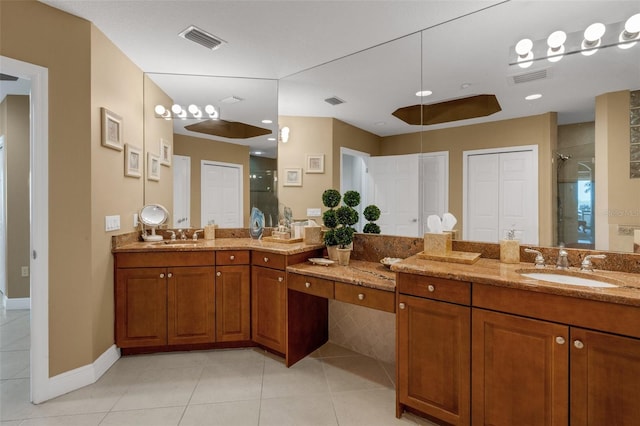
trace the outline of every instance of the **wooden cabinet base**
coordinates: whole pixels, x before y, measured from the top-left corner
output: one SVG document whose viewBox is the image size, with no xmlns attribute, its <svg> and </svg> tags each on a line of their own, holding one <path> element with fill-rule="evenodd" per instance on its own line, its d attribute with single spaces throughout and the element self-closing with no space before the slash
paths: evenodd
<svg viewBox="0 0 640 426">
<path fill-rule="evenodd" d="M 128 348 L 120 348 L 121 354 L 122 356 L 154 353 L 205 350 L 218 349 L 243 348 L 257 347 L 261 346 L 251 341 L 245 341 L 226 342 L 214 343 L 190 344 L 179 344 L 168 346 L 167 345 L 161 346 L 136 347 Z"/>
<path fill-rule="evenodd" d="M 288 290 L 287 343 L 286 363 L 287 367 L 292 365 L 320 347 L 328 341 L 328 299 L 293 290 Z"/>
</svg>

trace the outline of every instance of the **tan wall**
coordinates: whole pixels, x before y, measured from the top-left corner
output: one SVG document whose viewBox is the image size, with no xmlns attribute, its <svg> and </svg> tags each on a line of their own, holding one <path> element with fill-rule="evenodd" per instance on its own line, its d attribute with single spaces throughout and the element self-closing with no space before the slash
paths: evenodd
<svg viewBox="0 0 640 426">
<path fill-rule="evenodd" d="M 144 79 L 144 160 L 145 172 L 142 179 L 144 190 L 144 204 L 159 204 L 165 207 L 170 213 L 170 217 L 173 218 L 173 179 L 172 166 L 162 165 L 160 169 L 160 181 L 151 181 L 146 178 L 147 152 L 160 156 L 160 139 L 167 141 L 172 147 L 173 143 L 173 121 L 156 118 L 154 114 L 154 108 L 156 104 L 169 105 L 173 104 L 172 100 L 145 74 Z"/>
<path fill-rule="evenodd" d="M 278 150 L 278 196 L 280 204 L 292 208 L 293 219 L 307 219 L 307 208 L 322 208 L 321 196 L 324 190 L 331 188 L 339 189 L 339 180 L 336 184 L 333 179 L 335 169 L 339 169 L 339 161 L 334 163 L 333 128 L 334 119 L 330 118 L 279 116 L 279 127 L 289 126 L 290 130 L 290 137 L 287 144 L 279 143 Z M 319 174 L 306 174 L 306 154 L 323 154 L 325 161 L 325 173 Z M 302 187 L 284 186 L 285 178 L 285 172 L 286 168 L 302 168 Z"/>
<path fill-rule="evenodd" d="M 628 90 L 601 95 L 596 98 L 596 208 L 595 214 L 596 226 L 596 248 L 605 250 L 622 251 L 633 251 L 633 235 L 619 235 L 619 225 L 640 225 L 640 179 L 631 179 L 629 166 L 630 158 L 630 144 L 629 113 L 630 95 Z M 606 187 L 598 182 L 607 182 Z"/>
<path fill-rule="evenodd" d="M 206 160 L 236 164 L 242 164 L 244 173 L 243 182 L 244 227 L 248 227 L 250 211 L 249 196 L 249 149 L 247 146 L 239 145 L 182 135 L 174 133 L 173 140 L 174 154 L 191 157 L 191 227 L 200 227 L 201 217 L 201 161 Z"/>
<path fill-rule="evenodd" d="M 5 138 L 4 149 L 6 172 L 6 256 L 6 298 L 28 298 L 30 294 L 30 282 L 28 277 L 21 277 L 21 267 L 30 265 L 30 252 L 29 193 L 29 170 L 30 166 L 29 149 L 30 145 L 29 116 L 29 97 L 24 95 L 8 95 L 0 105 L 0 135 L 4 134 Z"/>
<path fill-rule="evenodd" d="M 101 143 L 101 107 L 105 107 L 122 117 L 123 142 L 132 144 L 141 148 L 144 133 L 142 100 L 143 86 L 143 73 L 121 51 L 96 28 L 92 24 L 91 31 L 91 163 L 92 275 L 90 286 L 92 290 L 90 306 L 93 317 L 92 343 L 92 354 L 94 360 L 114 343 L 113 257 L 110 251 L 112 235 L 134 231 L 133 216 L 142 205 L 144 178 L 125 177 L 125 152 L 103 147 Z M 120 215 L 121 223 L 121 231 L 105 232 L 105 219 L 106 215 Z"/>
<path fill-rule="evenodd" d="M 530 117 L 422 132 L 421 138 L 411 134 L 383 138 L 381 150 L 382 155 L 396 155 L 420 152 L 449 151 L 449 211 L 458 218 L 458 228 L 462 231 L 463 223 L 462 204 L 463 182 L 462 176 L 463 164 L 462 151 L 528 145 L 538 145 L 539 201 L 539 244 L 548 246 L 553 242 L 552 228 L 553 218 L 552 211 L 553 189 L 551 159 L 551 154 L 556 145 L 556 113 L 549 113 Z"/>
<path fill-rule="evenodd" d="M 91 172 L 92 118 L 90 72 L 91 49 L 90 42 L 90 23 L 35 1 L 1 1 L 0 6 L 0 54 L 49 68 L 49 254 L 49 371 L 52 376 L 93 362 L 92 338 L 93 306 L 91 293 L 92 221 L 91 214 Z"/>
</svg>

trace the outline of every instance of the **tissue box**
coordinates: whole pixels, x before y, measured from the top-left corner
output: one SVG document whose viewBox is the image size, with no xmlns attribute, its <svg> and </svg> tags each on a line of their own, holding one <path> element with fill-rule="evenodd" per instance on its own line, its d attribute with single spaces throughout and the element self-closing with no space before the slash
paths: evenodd
<svg viewBox="0 0 640 426">
<path fill-rule="evenodd" d="M 210 225 L 206 225 L 204 229 L 204 239 L 207 240 L 211 240 L 215 239 L 215 229 L 219 226 L 217 225 L 214 224 Z"/>
<path fill-rule="evenodd" d="M 500 240 L 500 259 L 501 263 L 516 264 L 520 262 L 520 245 L 518 240 Z"/>
<path fill-rule="evenodd" d="M 319 244 L 322 242 L 321 235 L 321 226 L 305 226 L 303 234 L 305 244 Z"/>
<path fill-rule="evenodd" d="M 424 253 L 428 254 L 445 255 L 452 251 L 452 234 L 448 232 L 444 233 L 424 233 Z"/>
</svg>

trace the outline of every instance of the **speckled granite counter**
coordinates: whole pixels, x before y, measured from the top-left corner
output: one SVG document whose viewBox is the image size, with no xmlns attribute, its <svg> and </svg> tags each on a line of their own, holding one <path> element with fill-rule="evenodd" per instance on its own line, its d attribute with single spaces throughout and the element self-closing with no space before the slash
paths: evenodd
<svg viewBox="0 0 640 426">
<path fill-rule="evenodd" d="M 524 277 L 516 271 L 523 269 L 532 270 L 533 263 L 505 264 L 497 260 L 480 258 L 476 263 L 470 265 L 441 262 L 420 259 L 415 255 L 391 266 L 393 271 L 491 285 L 588 299 L 635 306 L 640 306 L 640 274 L 623 273 L 597 270 L 590 274 L 595 279 L 601 278 L 621 286 L 613 288 L 599 288 L 583 286 L 558 284 Z M 574 274 L 578 274 L 577 268 L 570 268 Z M 578 276 L 585 276 L 583 272 Z"/>
<path fill-rule="evenodd" d="M 337 264 L 326 266 L 315 265 L 309 262 L 297 264 L 287 267 L 287 272 L 297 273 L 304 275 L 368 287 L 391 292 L 395 291 L 395 273 L 390 270 L 379 263 L 356 260 L 351 259 L 348 266 L 341 266 Z"/>
<path fill-rule="evenodd" d="M 301 243 L 280 243 L 268 242 L 247 238 L 218 238 L 213 240 L 181 241 L 182 240 L 174 241 L 165 240 L 158 242 L 133 242 L 117 246 L 113 249 L 113 253 L 136 252 L 177 251 L 206 251 L 229 250 L 257 250 L 286 255 L 290 255 L 318 249 L 324 248 L 324 244 L 318 244 L 312 245 Z"/>
</svg>

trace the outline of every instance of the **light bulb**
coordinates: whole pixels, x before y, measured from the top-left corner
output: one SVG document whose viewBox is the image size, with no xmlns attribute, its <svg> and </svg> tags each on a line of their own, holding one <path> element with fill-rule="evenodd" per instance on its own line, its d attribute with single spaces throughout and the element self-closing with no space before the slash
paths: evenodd
<svg viewBox="0 0 640 426">
<path fill-rule="evenodd" d="M 630 38 L 635 38 L 639 35 L 640 31 L 640 12 L 630 17 L 625 23 L 625 32 L 629 33 Z"/>
<path fill-rule="evenodd" d="M 516 44 L 515 49 L 516 53 L 521 57 L 526 57 L 530 53 L 533 46 L 533 43 L 531 39 L 526 38 L 521 40 Z"/>
<path fill-rule="evenodd" d="M 549 35 L 547 39 L 547 43 L 549 47 L 550 48 L 554 50 L 554 51 L 558 49 L 563 45 L 566 40 L 567 36 L 565 32 L 560 30 L 558 30 Z"/>
<path fill-rule="evenodd" d="M 171 110 L 174 114 L 179 115 L 182 110 L 182 108 L 181 106 L 177 104 L 173 104 L 171 108 Z"/>
<path fill-rule="evenodd" d="M 600 23 L 594 23 L 589 25 L 584 32 L 584 37 L 587 42 L 591 44 L 594 44 L 599 41 L 604 34 L 606 30 L 605 24 Z"/>
<path fill-rule="evenodd" d="M 154 109 L 156 115 L 162 116 L 165 114 L 166 110 L 166 108 L 162 105 L 156 105 Z"/>
<path fill-rule="evenodd" d="M 530 67 L 533 63 L 534 55 L 532 51 L 529 51 L 527 55 L 525 56 L 520 56 L 518 59 L 518 63 L 519 67 L 524 68 L 526 68 Z"/>
<path fill-rule="evenodd" d="M 196 114 L 201 110 L 194 104 L 190 104 L 188 108 L 188 111 L 192 114 Z"/>
<path fill-rule="evenodd" d="M 561 60 L 565 51 L 565 47 L 562 44 L 559 48 L 555 49 L 549 47 L 547 51 L 548 61 L 551 62 L 557 62 Z"/>
</svg>

